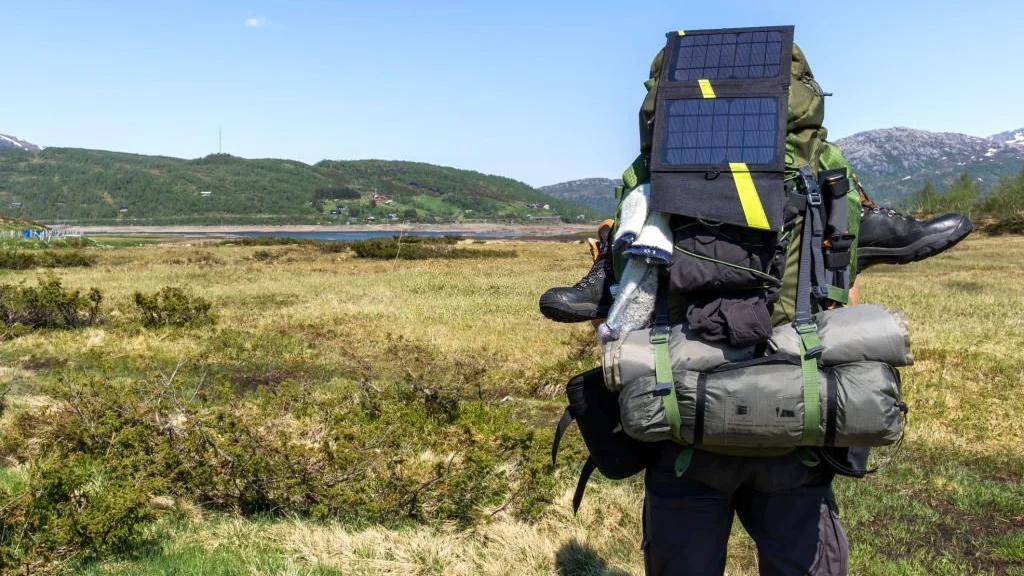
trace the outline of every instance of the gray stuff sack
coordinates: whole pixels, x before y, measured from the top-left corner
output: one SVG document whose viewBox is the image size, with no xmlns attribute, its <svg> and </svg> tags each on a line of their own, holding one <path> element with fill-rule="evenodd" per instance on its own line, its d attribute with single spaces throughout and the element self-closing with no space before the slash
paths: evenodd
<svg viewBox="0 0 1024 576">
<path fill-rule="evenodd" d="M 819 363 L 826 367 L 860 361 L 884 362 L 897 367 L 912 365 L 913 360 L 907 323 L 903 315 L 880 306 L 864 304 L 820 312 L 815 315 L 820 340 L 824 349 Z M 653 345 L 650 341 L 651 329 L 630 331 L 620 338 L 603 345 L 602 364 L 606 386 L 613 391 L 621 390 L 626 384 L 638 378 L 655 374 Z M 669 340 L 673 372 L 694 371 L 709 371 L 727 363 L 754 359 L 755 347 L 735 348 L 723 342 L 705 342 L 684 324 L 672 325 Z M 800 340 L 792 324 L 775 327 L 767 352 L 779 354 L 798 362 L 801 355 Z"/>
<path fill-rule="evenodd" d="M 681 418 L 680 440 L 684 443 L 698 446 L 751 448 L 800 446 L 803 434 L 804 410 L 802 368 L 790 362 L 773 362 L 704 373 L 693 371 L 675 373 L 675 390 Z M 883 362 L 864 361 L 819 369 L 819 436 L 822 446 L 847 447 L 876 447 L 895 443 L 903 433 L 901 385 L 897 370 Z M 654 373 L 628 382 L 619 396 L 621 419 L 624 431 L 637 440 L 653 442 L 673 439 L 663 404 L 664 395 L 656 393 Z"/>
<path fill-rule="evenodd" d="M 877 305 L 862 304 L 819 312 L 814 316 L 823 350 L 819 363 L 825 366 L 832 366 L 867 360 L 887 363 L 896 367 L 913 365 L 908 325 L 904 315 Z M 799 336 L 791 324 L 776 326 L 769 344 L 769 352 L 775 352 L 798 361 L 802 353 Z"/>
<path fill-rule="evenodd" d="M 654 354 L 654 345 L 650 342 L 651 334 L 650 328 L 626 333 L 622 338 L 608 343 L 603 346 L 602 364 L 606 386 L 612 390 L 621 390 L 625 384 L 647 376 L 653 378 L 655 373 Z M 708 342 L 701 340 L 684 324 L 672 325 L 669 336 L 669 347 L 673 373 L 680 373 L 686 371 L 709 371 L 726 363 L 745 361 L 754 358 L 754 347 L 736 348 L 730 346 L 725 342 Z"/>
</svg>

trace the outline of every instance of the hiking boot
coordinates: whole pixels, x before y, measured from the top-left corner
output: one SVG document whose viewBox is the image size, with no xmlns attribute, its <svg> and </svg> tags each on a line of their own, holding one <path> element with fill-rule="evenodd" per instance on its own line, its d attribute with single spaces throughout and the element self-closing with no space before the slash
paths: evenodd
<svg viewBox="0 0 1024 576">
<path fill-rule="evenodd" d="M 857 258 L 858 271 L 877 264 L 903 264 L 919 261 L 947 250 L 962 240 L 974 229 L 968 217 L 954 212 L 924 221 L 878 205 L 869 200 L 861 206 L 860 234 L 858 239 Z"/>
<path fill-rule="evenodd" d="M 612 221 L 607 220 L 599 226 L 597 242 L 589 241 L 594 262 L 591 268 L 583 278 L 573 286 L 551 288 L 540 297 L 539 306 L 541 313 L 550 320 L 569 323 L 589 321 L 606 317 L 613 301 L 609 288 L 614 281 L 612 266 L 611 235 Z"/>
</svg>

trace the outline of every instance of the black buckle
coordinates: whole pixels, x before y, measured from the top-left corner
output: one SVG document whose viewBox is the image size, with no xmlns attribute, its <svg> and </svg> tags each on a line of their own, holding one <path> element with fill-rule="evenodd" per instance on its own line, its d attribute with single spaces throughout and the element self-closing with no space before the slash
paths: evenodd
<svg viewBox="0 0 1024 576">
<path fill-rule="evenodd" d="M 831 245 L 829 249 L 832 253 L 848 252 L 856 240 L 856 235 L 845 233 L 831 235 L 828 239 Z"/>
<path fill-rule="evenodd" d="M 831 246 L 824 251 L 824 262 L 826 267 L 832 269 L 840 269 L 848 267 L 851 261 L 850 251 L 856 240 L 856 235 L 845 233 L 831 235 L 828 239 Z"/>
</svg>

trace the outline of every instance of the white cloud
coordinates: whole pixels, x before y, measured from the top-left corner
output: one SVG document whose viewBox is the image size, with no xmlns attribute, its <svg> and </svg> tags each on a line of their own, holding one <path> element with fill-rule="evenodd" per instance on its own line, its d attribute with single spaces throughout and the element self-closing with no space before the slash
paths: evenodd
<svg viewBox="0 0 1024 576">
<path fill-rule="evenodd" d="M 257 28 L 261 28 L 266 26 L 270 23 L 266 18 L 260 17 L 249 17 L 245 19 L 244 23 L 246 27 Z"/>
</svg>

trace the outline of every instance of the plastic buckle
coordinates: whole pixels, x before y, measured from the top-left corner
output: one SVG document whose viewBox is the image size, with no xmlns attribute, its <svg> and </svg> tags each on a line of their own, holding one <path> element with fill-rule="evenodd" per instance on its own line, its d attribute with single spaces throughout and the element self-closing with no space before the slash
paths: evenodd
<svg viewBox="0 0 1024 576">
<path fill-rule="evenodd" d="M 834 253 L 844 252 L 848 252 L 853 245 L 856 239 L 855 235 L 847 233 L 840 233 L 830 236 L 828 239 L 831 245 L 830 251 Z"/>
<path fill-rule="evenodd" d="M 819 299 L 828 299 L 828 294 L 827 287 L 813 286 L 811 291 L 812 297 Z"/>
<path fill-rule="evenodd" d="M 663 325 L 657 325 L 651 328 L 649 342 L 656 345 L 667 343 L 669 339 L 670 327 Z"/>
<path fill-rule="evenodd" d="M 794 327 L 797 332 L 800 336 L 802 343 L 806 346 L 807 335 L 812 334 L 814 335 L 814 340 L 819 342 L 817 344 L 807 349 L 805 354 L 809 357 L 818 357 L 823 351 L 823 347 L 818 340 L 817 335 L 818 327 L 813 321 L 809 323 L 795 324 Z"/>
<path fill-rule="evenodd" d="M 794 328 L 798 334 L 802 334 L 801 335 L 814 332 L 815 334 L 817 331 L 817 325 L 813 321 L 805 323 L 794 323 Z"/>
</svg>

